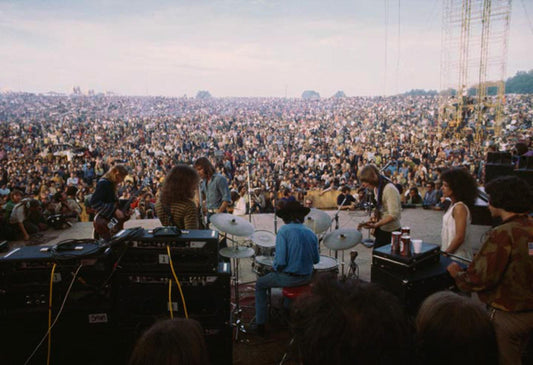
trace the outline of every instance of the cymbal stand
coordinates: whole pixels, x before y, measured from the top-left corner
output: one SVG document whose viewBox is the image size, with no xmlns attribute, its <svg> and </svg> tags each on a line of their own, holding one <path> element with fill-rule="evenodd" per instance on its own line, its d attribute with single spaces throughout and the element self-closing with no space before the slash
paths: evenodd
<svg viewBox="0 0 533 365">
<path fill-rule="evenodd" d="M 240 307 L 239 279 L 239 258 L 232 258 L 232 272 L 233 270 L 232 280 L 234 287 L 234 297 L 235 299 L 234 308 L 231 314 L 231 322 L 232 326 L 236 327 L 235 337 L 235 341 L 239 341 L 239 332 L 246 333 L 243 321 L 241 319 L 242 310 Z"/>
<path fill-rule="evenodd" d="M 350 264 L 348 274 L 345 278 L 343 274 L 343 279 L 358 279 L 359 277 L 359 268 L 355 260 L 358 256 L 358 252 L 355 250 L 351 250 L 350 253 Z"/>
</svg>

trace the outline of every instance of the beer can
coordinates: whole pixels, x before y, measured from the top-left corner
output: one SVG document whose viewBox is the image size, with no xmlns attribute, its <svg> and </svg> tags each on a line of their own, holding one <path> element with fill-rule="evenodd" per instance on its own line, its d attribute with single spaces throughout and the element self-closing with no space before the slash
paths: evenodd
<svg viewBox="0 0 533 365">
<path fill-rule="evenodd" d="M 411 256 L 411 241 L 410 236 L 406 235 L 402 235 L 401 238 L 401 255 L 404 256 Z"/>
<path fill-rule="evenodd" d="M 409 227 L 405 226 L 407 227 L 402 227 L 401 230 L 401 234 L 404 235 L 410 236 L 410 227 Z"/>
<path fill-rule="evenodd" d="M 394 254 L 400 254 L 401 233 L 402 232 L 392 232 L 391 239 L 391 253 Z"/>
</svg>

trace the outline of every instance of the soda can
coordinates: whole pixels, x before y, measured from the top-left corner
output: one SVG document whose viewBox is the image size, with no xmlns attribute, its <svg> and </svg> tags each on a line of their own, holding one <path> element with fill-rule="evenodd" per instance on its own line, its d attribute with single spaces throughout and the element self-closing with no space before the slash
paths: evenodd
<svg viewBox="0 0 533 365">
<path fill-rule="evenodd" d="M 411 256 L 411 241 L 410 236 L 406 235 L 402 235 L 401 238 L 401 255 L 404 256 Z"/>
<path fill-rule="evenodd" d="M 401 230 L 402 235 L 405 235 L 410 236 L 410 227 L 402 227 Z"/>
<path fill-rule="evenodd" d="M 392 232 L 391 239 L 391 253 L 394 254 L 400 254 L 401 233 L 402 232 Z"/>
</svg>

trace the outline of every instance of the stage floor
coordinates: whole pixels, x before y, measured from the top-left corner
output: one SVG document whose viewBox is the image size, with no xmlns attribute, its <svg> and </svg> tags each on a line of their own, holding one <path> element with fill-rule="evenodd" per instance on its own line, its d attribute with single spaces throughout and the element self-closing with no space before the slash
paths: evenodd
<svg viewBox="0 0 533 365">
<path fill-rule="evenodd" d="M 239 341 L 235 342 L 233 347 L 234 359 L 233 364 L 278 364 L 287 348 L 290 341 L 290 336 L 286 324 L 278 318 L 273 318 L 267 338 L 263 338 L 243 333 L 239 334 Z M 417 238 L 429 243 L 440 243 L 442 212 L 417 208 L 402 210 L 401 225 L 411 227 L 411 238 Z M 257 276 L 253 269 L 254 257 L 240 260 L 239 266 L 241 294 L 242 318 L 246 324 L 254 318 L 254 284 Z M 88 238 L 92 238 L 92 223 L 80 222 L 64 230 L 50 230 L 45 232 L 42 238 L 31 244 L 51 245 L 64 240 Z M 359 278 L 365 281 L 370 281 L 370 272 L 372 256 L 372 249 L 366 247 L 361 243 L 353 248 L 338 252 L 337 257 L 339 263 L 344 262 L 344 273 L 348 272 L 350 257 L 349 250 L 356 250 L 358 254 L 356 261 L 359 268 Z M 368 219 L 366 212 L 340 212 L 339 217 L 339 228 L 356 228 L 357 224 Z M 255 230 L 275 231 L 274 214 L 254 214 L 251 218 L 251 222 Z M 158 218 L 150 220 L 131 220 L 125 223 L 125 228 L 138 227 L 149 229 L 160 226 Z M 480 239 L 483 233 L 491 227 L 485 226 L 473 226 L 472 232 L 473 236 Z M 320 254 L 334 258 L 336 254 L 321 244 Z M 243 245 L 253 245 L 249 238 L 234 237 L 228 236 Z M 287 358 L 286 364 L 297 364 L 295 352 Z M 10 249 L 27 244 L 27 242 L 18 241 L 10 243 Z M 272 300 L 274 304 L 279 302 L 279 292 L 274 291 Z M 325 211 L 330 217 L 334 217 L 336 211 Z M 276 226 L 279 229 L 283 223 L 279 218 Z M 368 238 L 368 232 L 363 230 L 363 238 Z M 341 264 L 338 271 L 342 274 L 343 268 Z M 331 228 L 335 227 L 334 219 Z"/>
</svg>

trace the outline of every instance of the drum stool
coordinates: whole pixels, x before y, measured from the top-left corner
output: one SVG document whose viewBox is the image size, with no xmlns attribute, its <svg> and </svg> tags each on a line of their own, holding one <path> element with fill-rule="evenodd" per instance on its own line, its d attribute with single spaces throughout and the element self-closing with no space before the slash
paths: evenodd
<svg viewBox="0 0 533 365">
<path fill-rule="evenodd" d="M 282 292 L 283 299 L 287 299 L 289 307 L 294 300 L 303 295 L 309 294 L 311 290 L 311 283 L 300 286 L 290 287 L 283 287 Z M 294 342 L 294 337 L 292 337 L 288 345 L 287 351 L 284 354 L 279 364 L 283 365 L 286 360 Z M 288 315 L 287 318 L 288 320 Z"/>
<path fill-rule="evenodd" d="M 282 293 L 283 297 L 287 299 L 291 302 L 300 296 L 304 294 L 308 294 L 311 290 L 311 284 L 309 283 L 301 286 L 289 287 L 285 287 L 282 289 Z"/>
</svg>

